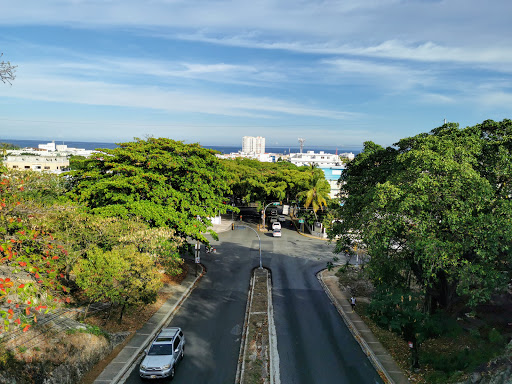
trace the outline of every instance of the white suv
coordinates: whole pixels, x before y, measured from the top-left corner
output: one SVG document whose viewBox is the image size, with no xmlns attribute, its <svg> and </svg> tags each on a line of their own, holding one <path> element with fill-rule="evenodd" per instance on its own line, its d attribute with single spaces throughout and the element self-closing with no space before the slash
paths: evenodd
<svg viewBox="0 0 512 384">
<path fill-rule="evenodd" d="M 144 379 L 173 378 L 174 376 L 177 363 L 183 359 L 185 347 L 185 337 L 180 327 L 169 327 L 163 329 L 153 341 L 149 349 L 145 350 L 146 355 L 141 363 L 139 371 L 140 377 Z"/>
</svg>

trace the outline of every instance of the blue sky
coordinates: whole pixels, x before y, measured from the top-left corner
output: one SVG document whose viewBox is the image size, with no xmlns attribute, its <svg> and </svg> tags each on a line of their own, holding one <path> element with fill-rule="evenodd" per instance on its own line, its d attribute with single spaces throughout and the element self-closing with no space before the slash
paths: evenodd
<svg viewBox="0 0 512 384">
<path fill-rule="evenodd" d="M 320 1 L 282 0 L 238 1 L 210 0 L 25 0 L 3 2 L 0 17 L 0 52 L 5 53 L 1 59 L 17 65 L 16 78 L 12 85 L 0 84 L 0 139 L 41 139 L 120 142 L 147 136 L 164 137 L 209 145 L 240 145 L 242 135 L 266 136 L 267 146 L 296 146 L 298 137 L 306 138 L 306 146 L 357 147 L 369 140 L 388 146 L 401 138 L 429 131 L 446 121 L 457 122 L 463 127 L 479 123 L 487 119 L 500 120 L 512 117 L 512 2 L 505 0 L 476 1 L 472 0 L 388 0 Z"/>
</svg>

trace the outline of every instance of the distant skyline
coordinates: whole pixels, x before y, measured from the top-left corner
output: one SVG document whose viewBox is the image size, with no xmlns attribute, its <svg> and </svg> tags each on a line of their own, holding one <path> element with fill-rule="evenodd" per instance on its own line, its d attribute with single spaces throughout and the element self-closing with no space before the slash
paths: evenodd
<svg viewBox="0 0 512 384">
<path fill-rule="evenodd" d="M 304 137 L 308 146 L 359 147 L 368 140 L 387 146 L 405 137 L 428 131 L 443 124 L 443 119 L 465 126 L 478 124 L 487 119 L 500 120 L 512 117 L 512 26 L 509 21 L 512 10 L 512 1 L 497 0 L 486 3 L 473 0 L 409 0 L 297 1 L 153 0 L 149 2 L 130 0 L 28 0 L 21 2 L 4 2 L 0 16 L 0 59 L 17 65 L 16 78 L 11 85 L 0 83 L 0 137 L 8 139 L 52 139 L 58 141 L 121 142 L 149 136 L 164 137 L 209 145 L 239 146 L 243 136 L 264 136 L 268 147 L 297 146 L 297 137 Z"/>
</svg>

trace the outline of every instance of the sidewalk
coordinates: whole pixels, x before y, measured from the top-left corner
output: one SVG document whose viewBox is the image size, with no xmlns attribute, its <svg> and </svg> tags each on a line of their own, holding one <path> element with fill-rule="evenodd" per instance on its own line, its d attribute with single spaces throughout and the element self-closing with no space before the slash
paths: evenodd
<svg viewBox="0 0 512 384">
<path fill-rule="evenodd" d="M 212 229 L 217 233 L 224 232 L 232 229 L 232 223 L 234 222 L 231 218 L 231 214 L 227 214 L 225 215 L 221 215 L 221 224 L 214 224 L 210 227 L 207 229 Z"/>
<path fill-rule="evenodd" d="M 188 296 L 204 273 L 204 267 L 196 278 L 194 273 L 189 272 L 181 284 L 173 287 L 174 293 L 150 319 L 146 322 L 142 328 L 137 331 L 119 353 L 95 380 L 93 384 L 119 383 L 128 372 L 130 368 L 135 362 L 142 352 L 148 345 L 162 328 L 167 325 L 184 301 Z"/>
<path fill-rule="evenodd" d="M 334 270 L 330 271 L 324 269 L 317 274 L 317 277 L 356 340 L 360 345 L 363 351 L 368 357 L 385 383 L 389 383 L 404 384 L 409 383 L 407 376 L 403 373 L 391 356 L 361 319 L 358 314 L 353 311 L 350 304 L 349 299 L 345 292 L 340 289 L 337 278 Z"/>
</svg>

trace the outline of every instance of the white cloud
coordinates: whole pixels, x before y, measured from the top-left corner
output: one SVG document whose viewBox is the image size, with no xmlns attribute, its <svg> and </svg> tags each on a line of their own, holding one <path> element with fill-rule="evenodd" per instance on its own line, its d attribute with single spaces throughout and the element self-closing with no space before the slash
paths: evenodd
<svg viewBox="0 0 512 384">
<path fill-rule="evenodd" d="M 120 85 L 97 81 L 88 81 L 47 76 L 41 77 L 19 77 L 16 81 L 16 86 L 10 89 L 9 96 L 22 99 L 93 105 L 125 107 L 158 110 L 169 112 L 180 112 L 197 113 L 217 115 L 267 118 L 276 114 L 316 117 L 334 119 L 347 119 L 356 118 L 356 113 L 318 108 L 269 97 L 255 97 L 217 92 L 213 93 L 183 90 L 175 91 L 155 86 Z"/>
<path fill-rule="evenodd" d="M 280 50 L 317 54 L 352 55 L 433 62 L 448 62 L 482 64 L 512 64 L 511 28 L 508 18 L 512 11 L 512 3 L 507 0 L 496 0 L 488 7 L 483 7 L 481 2 L 476 0 L 431 1 L 367 0 L 338 1 L 332 0 L 321 1 L 271 0 L 256 1 L 202 0 L 175 1 L 157 0 L 142 2 L 135 0 L 116 0 L 104 1 L 26 0 L 21 2 L 8 2 L 4 4 L 0 19 L 1 25 L 63 25 L 82 28 L 121 28 L 144 33 L 150 31 L 175 38 L 241 47 Z"/>
<path fill-rule="evenodd" d="M 340 77 L 352 80 L 356 79 L 359 84 L 363 82 L 370 84 L 379 84 L 389 90 L 400 90 L 409 89 L 418 86 L 426 86 L 434 82 L 434 75 L 429 71 L 414 69 L 402 64 L 390 64 L 366 60 L 333 59 L 322 61 L 331 67 Z"/>
</svg>

